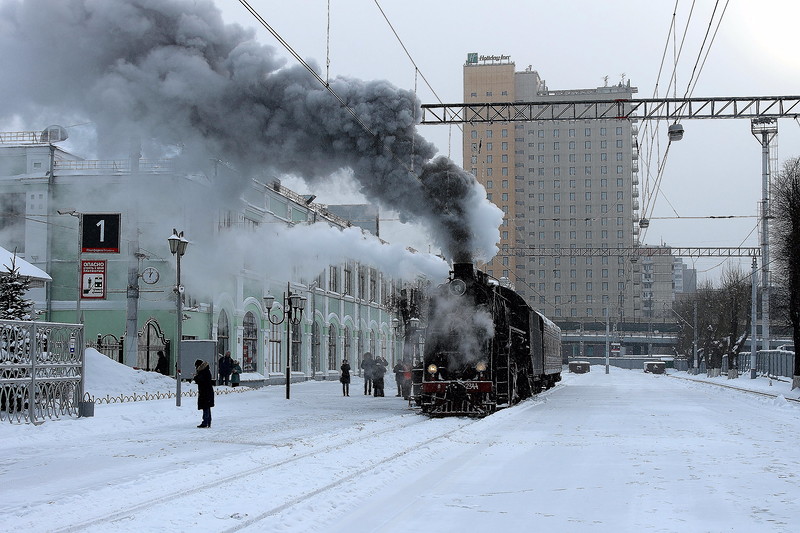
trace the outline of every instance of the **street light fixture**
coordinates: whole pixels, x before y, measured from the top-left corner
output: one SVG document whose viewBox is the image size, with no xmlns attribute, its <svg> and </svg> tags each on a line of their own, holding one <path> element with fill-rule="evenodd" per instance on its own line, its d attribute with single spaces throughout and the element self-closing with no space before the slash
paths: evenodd
<svg viewBox="0 0 800 533">
<path fill-rule="evenodd" d="M 189 241 L 184 236 L 183 231 L 179 232 L 173 228 L 173 233 L 168 239 L 171 253 L 176 256 L 176 285 L 174 289 L 176 296 L 176 316 L 177 320 L 176 343 L 175 355 L 176 359 L 175 365 L 176 371 L 176 406 L 181 407 L 181 379 L 180 358 L 182 331 L 182 323 L 183 319 L 182 304 L 184 289 L 181 283 L 181 258 L 185 253 Z"/>
<path fill-rule="evenodd" d="M 284 307 L 283 314 L 280 319 L 274 318 L 271 312 L 275 301 L 275 297 L 269 294 L 263 297 L 264 304 L 267 311 L 267 317 L 270 323 L 274 325 L 282 324 L 285 321 L 287 325 L 287 346 L 286 373 L 286 400 L 290 399 L 291 363 L 291 346 L 292 342 L 291 333 L 291 325 L 297 326 L 300 323 L 303 311 L 307 302 L 307 298 L 292 292 L 287 282 L 287 291 L 283 297 Z"/>
</svg>

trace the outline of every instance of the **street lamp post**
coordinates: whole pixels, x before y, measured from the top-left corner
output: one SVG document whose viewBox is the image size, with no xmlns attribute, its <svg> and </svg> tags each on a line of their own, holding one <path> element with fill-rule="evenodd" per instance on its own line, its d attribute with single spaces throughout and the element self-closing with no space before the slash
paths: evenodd
<svg viewBox="0 0 800 533">
<path fill-rule="evenodd" d="M 81 314 L 82 287 L 83 283 L 82 264 L 82 245 L 81 241 L 83 232 L 83 219 L 82 214 L 74 210 L 56 210 L 57 214 L 62 215 L 67 215 L 75 217 L 78 219 L 78 232 L 77 265 L 77 281 L 76 312 L 76 323 L 82 323 Z"/>
<path fill-rule="evenodd" d="M 400 334 L 400 320 L 396 318 L 392 318 L 391 321 L 392 330 L 394 331 L 394 338 L 392 344 L 392 362 L 393 366 L 398 363 L 397 354 L 397 340 Z"/>
<path fill-rule="evenodd" d="M 263 297 L 268 319 L 271 324 L 278 325 L 286 321 L 287 327 L 287 346 L 286 373 L 286 400 L 290 399 L 291 363 L 291 325 L 297 326 L 300 323 L 307 298 L 292 292 L 287 282 L 287 291 L 283 297 L 284 306 L 283 315 L 278 319 L 274 319 L 271 312 L 275 300 L 274 296 L 268 294 Z"/>
<path fill-rule="evenodd" d="M 176 406 L 181 407 L 181 377 L 180 358 L 182 331 L 182 302 L 184 289 L 181 283 L 181 258 L 184 254 L 188 245 L 188 241 L 183 235 L 183 231 L 179 232 L 173 228 L 173 233 L 168 239 L 171 253 L 176 256 L 176 285 L 174 289 L 176 296 L 177 325 L 175 354 L 176 382 Z"/>
</svg>

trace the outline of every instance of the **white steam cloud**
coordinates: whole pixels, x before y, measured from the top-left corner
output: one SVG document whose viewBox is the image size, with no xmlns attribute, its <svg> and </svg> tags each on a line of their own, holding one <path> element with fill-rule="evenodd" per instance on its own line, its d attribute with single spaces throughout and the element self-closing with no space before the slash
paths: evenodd
<svg viewBox="0 0 800 533">
<path fill-rule="evenodd" d="M 0 117 L 4 122 L 20 116 L 26 123 L 50 124 L 58 120 L 79 122 L 90 120 L 96 125 L 99 157 L 128 157 L 130 138 L 141 138 L 144 157 L 153 158 L 177 153 L 186 170 L 207 170 L 210 158 L 227 161 L 239 171 L 215 182 L 214 199 L 238 198 L 252 176 L 297 175 L 312 185 L 349 168 L 367 200 L 400 213 L 402 218 L 423 225 L 448 259 L 456 261 L 488 260 L 495 254 L 503 212 L 486 200 L 485 192 L 472 176 L 446 158 L 434 158 L 435 148 L 415 131 L 419 104 L 413 92 L 399 89 L 386 82 L 336 78 L 330 84 L 376 135 L 367 134 L 348 113 L 302 66 L 286 66 L 272 48 L 256 43 L 253 32 L 223 22 L 218 9 L 208 0 L 0 0 Z"/>
<path fill-rule="evenodd" d="M 490 312 L 483 306 L 477 307 L 463 296 L 454 295 L 450 291 L 441 289 L 430 293 L 432 311 L 429 315 L 426 342 L 431 344 L 430 348 L 426 346 L 426 352 L 448 352 L 450 366 L 454 368 L 476 363 L 486 358 L 486 345 L 495 335 L 494 322 Z"/>
</svg>

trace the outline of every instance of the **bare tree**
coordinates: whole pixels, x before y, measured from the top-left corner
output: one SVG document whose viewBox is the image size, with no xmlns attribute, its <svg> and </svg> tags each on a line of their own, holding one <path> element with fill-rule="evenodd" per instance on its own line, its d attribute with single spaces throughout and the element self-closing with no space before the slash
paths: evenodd
<svg viewBox="0 0 800 533">
<path fill-rule="evenodd" d="M 676 304 L 676 312 L 682 317 L 691 317 L 696 304 L 697 312 L 697 335 L 698 349 L 706 363 L 708 375 L 713 377 L 720 376 L 724 358 L 728 358 L 728 378 L 738 377 L 738 355 L 741 351 L 746 340 L 750 327 L 750 278 L 737 268 L 723 271 L 718 289 L 710 280 L 702 283 L 695 294 L 682 300 Z M 679 335 L 679 349 L 685 353 L 690 353 L 694 339 L 694 331 L 686 324 Z"/>
<path fill-rule="evenodd" d="M 722 320 L 727 322 L 723 342 L 723 349 L 728 358 L 728 378 L 738 378 L 738 355 L 741 351 L 748 337 L 751 323 L 750 305 L 751 297 L 751 281 L 750 276 L 745 274 L 738 268 L 725 269 L 722 275 L 721 282 L 722 286 L 720 302 L 721 306 L 720 310 Z"/>
<path fill-rule="evenodd" d="M 776 250 L 775 259 L 785 281 L 788 294 L 788 313 L 793 332 L 794 346 L 798 346 L 800 342 L 800 157 L 785 161 L 783 168 L 772 184 L 772 207 L 774 240 Z M 792 389 L 800 387 L 800 359 L 795 354 L 794 363 Z"/>
</svg>

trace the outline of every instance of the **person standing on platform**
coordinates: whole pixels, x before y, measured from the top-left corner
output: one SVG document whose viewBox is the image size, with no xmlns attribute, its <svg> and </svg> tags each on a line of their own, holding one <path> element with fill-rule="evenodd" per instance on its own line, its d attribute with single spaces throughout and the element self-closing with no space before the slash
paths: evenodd
<svg viewBox="0 0 800 533">
<path fill-rule="evenodd" d="M 211 428 L 211 409 L 214 405 L 213 379 L 211 373 L 208 363 L 202 360 L 198 359 L 195 363 L 196 372 L 193 378 L 198 388 L 198 401 L 197 399 L 198 410 L 203 410 L 202 420 L 201 424 L 196 427 L 201 428 Z"/>
<path fill-rule="evenodd" d="M 363 371 L 364 381 L 364 394 L 367 395 L 371 394 L 373 385 L 372 381 L 375 362 L 370 352 L 365 352 L 361 363 L 360 367 Z"/>
<path fill-rule="evenodd" d="M 340 376 L 340 382 L 342 383 L 343 391 L 343 396 L 349 396 L 349 387 L 351 379 L 350 374 L 351 368 L 346 358 L 344 359 L 340 368 L 341 373 Z"/>
</svg>

